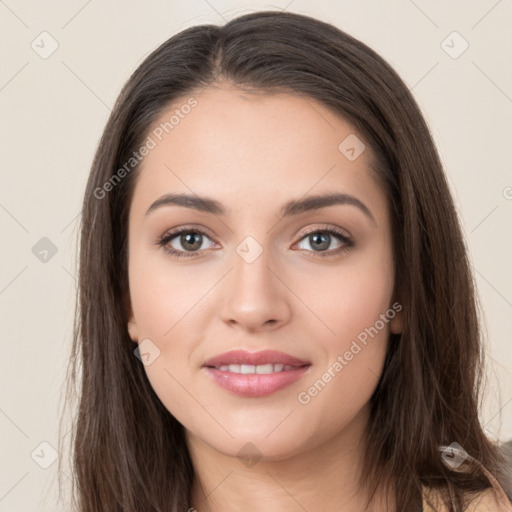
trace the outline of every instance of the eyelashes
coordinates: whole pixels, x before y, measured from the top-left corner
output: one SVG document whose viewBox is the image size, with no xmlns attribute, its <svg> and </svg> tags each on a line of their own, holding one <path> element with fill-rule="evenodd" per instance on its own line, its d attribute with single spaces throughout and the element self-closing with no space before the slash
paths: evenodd
<svg viewBox="0 0 512 512">
<path fill-rule="evenodd" d="M 187 244 L 197 245 L 199 239 L 199 247 L 203 247 L 204 237 L 210 239 L 207 233 L 197 228 L 187 227 L 183 227 L 167 233 L 158 239 L 158 244 L 166 253 L 175 258 L 196 258 L 201 256 L 205 251 L 204 249 L 187 251 L 188 250 L 179 250 L 170 246 L 170 242 L 177 238 L 182 247 Z M 311 250 L 305 252 L 311 252 L 313 257 L 327 257 L 337 255 L 341 253 L 349 251 L 354 245 L 353 240 L 341 230 L 328 226 L 330 227 L 311 229 L 304 234 L 297 243 L 307 240 L 311 246 L 319 244 L 323 247 L 327 238 L 327 245 L 330 246 L 333 238 L 342 244 L 340 248 L 328 250 L 323 249 L 319 251 Z M 188 237 L 184 235 L 193 235 Z M 311 240 L 314 240 L 313 245 Z"/>
<path fill-rule="evenodd" d="M 176 258 L 183 258 L 196 257 L 204 252 L 204 250 L 186 251 L 177 250 L 169 246 L 170 242 L 174 239 L 185 234 L 189 235 L 191 234 L 195 236 L 195 237 L 199 236 L 202 246 L 202 237 L 208 237 L 206 233 L 196 228 L 187 228 L 185 227 L 167 234 L 163 236 L 160 240 L 158 244 L 163 248 L 165 252 Z M 180 241 L 181 245 L 183 242 L 181 239 Z"/>
</svg>

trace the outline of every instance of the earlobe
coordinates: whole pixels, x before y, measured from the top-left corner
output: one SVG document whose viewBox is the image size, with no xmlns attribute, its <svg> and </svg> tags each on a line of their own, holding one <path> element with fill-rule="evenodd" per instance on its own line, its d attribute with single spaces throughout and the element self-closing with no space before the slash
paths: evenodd
<svg viewBox="0 0 512 512">
<path fill-rule="evenodd" d="M 390 329 L 391 333 L 396 334 L 401 334 L 403 330 L 403 314 L 402 310 L 396 312 L 395 316 L 390 320 Z"/>
<path fill-rule="evenodd" d="M 130 300 L 129 295 L 125 295 L 124 301 L 126 316 L 128 318 L 127 325 L 127 329 L 130 337 L 133 342 L 138 342 L 138 331 L 136 322 L 133 313 Z"/>
<path fill-rule="evenodd" d="M 138 332 L 136 323 L 132 314 L 132 316 L 128 322 L 127 325 L 128 332 L 130 337 L 133 342 L 138 342 Z"/>
</svg>

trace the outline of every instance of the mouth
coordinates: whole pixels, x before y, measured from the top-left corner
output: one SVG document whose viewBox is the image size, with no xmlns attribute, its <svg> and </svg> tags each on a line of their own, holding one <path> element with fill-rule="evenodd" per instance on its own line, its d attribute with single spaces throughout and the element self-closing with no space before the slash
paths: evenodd
<svg viewBox="0 0 512 512">
<path fill-rule="evenodd" d="M 284 353 L 275 351 L 263 351 L 255 353 L 239 350 L 222 354 L 206 361 L 203 367 L 216 384 L 222 388 L 236 395 L 246 397 L 261 397 L 270 395 L 300 380 L 311 367 L 311 363 Z"/>
<path fill-rule="evenodd" d="M 243 374 L 268 374 L 280 372 L 294 370 L 298 366 L 286 365 L 279 363 L 274 364 L 270 363 L 269 364 L 261 365 L 237 364 L 223 365 L 216 367 L 209 367 L 222 371 L 228 371 L 232 373 Z"/>
</svg>

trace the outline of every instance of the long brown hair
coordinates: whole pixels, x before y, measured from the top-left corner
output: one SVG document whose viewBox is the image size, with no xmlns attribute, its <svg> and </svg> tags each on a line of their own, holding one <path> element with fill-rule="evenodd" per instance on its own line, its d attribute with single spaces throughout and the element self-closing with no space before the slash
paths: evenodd
<svg viewBox="0 0 512 512">
<path fill-rule="evenodd" d="M 152 124 L 170 103 L 222 79 L 241 88 L 259 93 L 288 92 L 317 100 L 353 124 L 376 155 L 375 170 L 391 207 L 396 275 L 395 291 L 403 306 L 404 332 L 390 337 L 383 373 L 371 400 L 371 415 L 365 435 L 367 441 L 361 485 L 373 493 L 383 481 L 395 493 L 397 510 L 415 510 L 422 485 L 443 489 L 454 498 L 455 510 L 462 510 L 466 491 L 478 491 L 491 485 L 476 465 L 461 473 L 444 464 L 438 447 L 456 442 L 472 457 L 481 463 L 503 484 L 506 480 L 505 462 L 497 446 L 488 440 L 478 419 L 483 362 L 482 342 L 474 283 L 460 224 L 434 143 L 418 107 L 409 90 L 390 66 L 370 48 L 332 25 L 297 13 L 266 11 L 239 16 L 223 26 L 206 25 L 191 27 L 170 38 L 145 59 L 123 87 L 99 143 L 85 191 L 80 228 L 79 279 L 72 351 L 68 372 L 68 398 L 78 398 L 76 422 L 72 429 L 73 497 L 80 512 L 114 512 L 187 511 L 194 472 L 185 442 L 183 426 L 165 408 L 153 390 L 128 335 L 126 306 L 128 294 L 127 253 L 128 213 L 138 168 L 118 172 L 142 145 Z"/>
</svg>

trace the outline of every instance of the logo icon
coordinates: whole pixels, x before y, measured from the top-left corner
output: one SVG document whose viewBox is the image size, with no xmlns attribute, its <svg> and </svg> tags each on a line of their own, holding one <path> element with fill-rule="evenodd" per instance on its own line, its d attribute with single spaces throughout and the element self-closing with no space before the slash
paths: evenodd
<svg viewBox="0 0 512 512">
<path fill-rule="evenodd" d="M 442 458 L 446 465 L 447 465 L 453 469 L 456 469 L 463 464 L 468 457 L 468 453 L 457 443 L 453 442 L 442 451 Z"/>
<path fill-rule="evenodd" d="M 456 59 L 460 57 L 469 47 L 469 43 L 463 38 L 461 34 L 456 31 L 452 31 L 441 43 L 441 47 L 452 59 Z"/>
<path fill-rule="evenodd" d="M 240 458 L 242 462 L 246 467 L 251 468 L 262 458 L 262 454 L 258 448 L 251 442 L 247 442 L 237 453 L 237 458 Z"/>
<path fill-rule="evenodd" d="M 31 453 L 31 457 L 42 469 L 46 469 L 50 467 L 54 462 L 57 459 L 58 453 L 47 441 L 42 441 Z"/>
<path fill-rule="evenodd" d="M 363 153 L 366 148 L 365 144 L 354 134 L 350 134 L 339 144 L 338 149 L 349 161 L 354 161 Z"/>
<path fill-rule="evenodd" d="M 51 240 L 46 237 L 42 237 L 32 248 L 32 253 L 43 263 L 47 263 L 56 254 L 58 250 Z"/>
<path fill-rule="evenodd" d="M 43 31 L 33 40 L 31 44 L 31 48 L 43 59 L 47 59 L 58 49 L 59 45 L 56 39 L 52 35 L 45 31 Z"/>
<path fill-rule="evenodd" d="M 135 356 L 146 366 L 151 365 L 160 355 L 160 350 L 156 344 L 149 339 L 144 339 L 137 347 L 134 351 Z"/>
<path fill-rule="evenodd" d="M 263 248 L 252 236 L 248 236 L 237 246 L 236 251 L 242 259 L 248 263 L 252 263 L 263 253 Z"/>
</svg>

